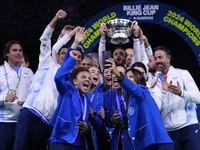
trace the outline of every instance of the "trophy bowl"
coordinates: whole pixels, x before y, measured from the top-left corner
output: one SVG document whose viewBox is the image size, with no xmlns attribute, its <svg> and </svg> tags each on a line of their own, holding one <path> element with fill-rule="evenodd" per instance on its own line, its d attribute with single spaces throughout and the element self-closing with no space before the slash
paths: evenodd
<svg viewBox="0 0 200 150">
<path fill-rule="evenodd" d="M 105 23 L 105 24 L 107 28 L 107 35 L 111 38 L 110 42 L 113 44 L 125 44 L 129 42 L 129 39 L 128 38 L 131 34 L 131 29 L 132 21 L 131 21 L 127 19 L 115 19 L 111 20 Z"/>
</svg>

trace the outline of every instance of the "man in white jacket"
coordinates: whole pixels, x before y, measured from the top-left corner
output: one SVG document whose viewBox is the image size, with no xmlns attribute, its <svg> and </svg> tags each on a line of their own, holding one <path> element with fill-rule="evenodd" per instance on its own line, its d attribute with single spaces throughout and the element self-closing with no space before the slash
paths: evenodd
<svg viewBox="0 0 200 150">
<path fill-rule="evenodd" d="M 65 35 L 60 39 L 57 42 L 53 47 L 52 57 L 51 54 L 51 37 L 55 27 L 58 21 L 66 17 L 66 12 L 62 10 L 59 10 L 56 15 L 46 28 L 40 38 L 41 43 L 40 48 L 41 54 L 40 52 L 38 69 L 34 76 L 32 84 L 31 84 L 27 98 L 20 113 L 16 129 L 14 149 L 35 149 L 39 150 L 46 149 L 47 143 L 49 136 L 49 132 L 48 123 L 57 105 L 58 92 L 54 81 L 54 77 L 58 69 L 62 64 L 65 55 L 68 49 L 65 45 L 71 38 L 75 34 L 76 30 L 71 30 L 71 32 Z M 82 59 L 82 54 L 83 53 L 79 52 L 79 63 Z"/>
<path fill-rule="evenodd" d="M 23 51 L 22 44 L 21 42 L 12 40 L 12 41 L 7 42 L 7 43 L 4 50 L 4 59 L 7 61 L 4 61 L 4 65 L 0 65 L 0 142 L 0 149 L 12 150 L 14 142 L 16 123 L 17 125 L 17 120 L 20 112 L 19 110 L 23 104 L 26 98 L 33 76 L 33 74 L 29 74 L 30 69 L 25 67 L 21 65 L 21 61 L 23 56 Z"/>
<path fill-rule="evenodd" d="M 196 85 L 194 80 L 190 74 L 187 70 L 178 69 L 171 66 L 171 54 L 168 48 L 161 46 L 158 47 L 154 48 L 153 53 L 156 64 L 157 70 L 162 72 L 161 73 L 157 84 L 161 90 L 162 88 L 162 81 L 164 76 L 167 76 L 168 88 L 168 92 L 161 111 L 162 118 L 166 128 L 170 136 L 174 143 L 174 150 L 200 150 L 200 134 L 197 117 L 196 110 L 196 104 L 200 104 L 200 95 L 198 87 Z"/>
</svg>

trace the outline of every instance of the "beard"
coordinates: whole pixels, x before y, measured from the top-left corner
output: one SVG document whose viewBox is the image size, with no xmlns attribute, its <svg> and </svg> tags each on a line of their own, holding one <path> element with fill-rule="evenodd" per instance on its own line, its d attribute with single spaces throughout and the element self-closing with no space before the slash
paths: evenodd
<svg viewBox="0 0 200 150">
<path fill-rule="evenodd" d="M 116 66 L 124 66 L 125 62 L 125 60 L 120 61 L 122 62 L 116 60 L 116 62 L 115 60 Z"/>
<path fill-rule="evenodd" d="M 165 64 L 161 63 L 157 63 L 156 66 L 157 66 L 157 70 L 162 72 L 163 71 L 167 68 L 168 64 L 167 61 Z M 162 64 L 162 67 L 158 67 L 159 64 Z"/>
<path fill-rule="evenodd" d="M 151 73 L 155 73 L 157 71 L 155 66 L 154 68 L 150 68 L 147 70 Z"/>
</svg>

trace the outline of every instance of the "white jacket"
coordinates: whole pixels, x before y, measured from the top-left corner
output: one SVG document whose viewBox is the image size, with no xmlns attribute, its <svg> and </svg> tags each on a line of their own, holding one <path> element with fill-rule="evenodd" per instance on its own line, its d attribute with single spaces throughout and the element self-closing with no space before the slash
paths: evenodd
<svg viewBox="0 0 200 150">
<path fill-rule="evenodd" d="M 33 110 L 39 115 L 41 119 L 48 123 L 57 105 L 57 102 L 58 92 L 54 81 L 54 77 L 60 65 L 57 64 L 56 55 L 57 54 L 59 49 L 70 40 L 69 36 L 67 35 L 65 36 L 61 39 L 57 41 L 53 48 L 52 57 L 51 54 L 51 37 L 54 30 L 48 26 L 47 27 L 40 38 L 41 44 L 40 49 L 41 53 L 39 57 L 39 64 L 37 72 L 36 72 L 31 85 L 29 91 L 26 101 L 23 106 Z M 67 37 L 67 39 L 64 38 Z"/>
<path fill-rule="evenodd" d="M 180 85 L 182 91 L 182 95 L 180 96 L 174 94 L 170 92 L 167 93 L 167 96 L 165 101 L 164 102 L 163 107 L 161 111 L 161 116 L 162 114 L 163 121 L 168 132 L 169 131 L 173 131 L 184 127 L 190 125 L 198 123 L 197 119 L 196 110 L 196 104 L 200 104 L 200 93 L 198 88 L 196 85 L 194 80 L 190 74 L 187 70 L 177 69 L 171 66 L 167 74 L 167 82 L 170 83 L 171 79 L 175 84 L 177 80 L 178 81 Z M 159 80 L 157 84 L 160 89 L 162 88 L 162 83 L 160 79 Z"/>
<path fill-rule="evenodd" d="M 17 101 L 23 101 L 26 99 L 29 87 L 30 87 L 33 76 L 33 74 L 30 74 L 30 69 L 23 66 L 22 65 L 19 69 L 18 75 L 17 72 L 12 68 L 11 68 L 9 64 L 5 61 L 4 63 L 5 64 L 0 66 L 0 122 L 17 122 L 18 117 L 20 112 L 19 109 L 22 107 L 18 105 L 17 106 Z M 16 95 L 19 98 L 12 102 L 5 102 L 5 97 L 7 96 L 8 90 L 8 85 L 9 85 L 10 90 L 11 89 L 16 90 Z M 19 86 L 18 85 L 17 91 L 16 89 L 18 81 L 19 81 Z M 20 71 L 21 73 L 21 77 L 20 82 L 19 80 L 20 76 Z M 6 73 L 7 75 L 7 79 L 6 80 Z M 7 86 L 7 80 L 8 79 L 8 84 Z"/>
<path fill-rule="evenodd" d="M 59 37 L 56 43 L 53 45 L 52 50 L 52 57 L 55 63 L 56 65 L 57 63 L 56 55 L 57 55 L 59 51 L 62 46 L 68 43 L 71 38 L 68 34 L 66 34 L 61 38 Z"/>
</svg>

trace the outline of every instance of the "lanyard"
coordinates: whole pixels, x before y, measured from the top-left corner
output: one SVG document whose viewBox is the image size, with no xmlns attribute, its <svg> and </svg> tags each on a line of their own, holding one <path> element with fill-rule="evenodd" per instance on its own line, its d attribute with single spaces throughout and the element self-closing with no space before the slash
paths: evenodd
<svg viewBox="0 0 200 150">
<path fill-rule="evenodd" d="M 93 102 L 93 101 L 95 93 L 93 93 L 91 98 L 90 99 L 91 105 Z"/>
<path fill-rule="evenodd" d="M 123 88 L 121 97 L 123 104 L 124 102 L 124 107 L 126 111 L 126 102 L 124 101 L 124 97 L 125 95 L 124 94 L 125 92 Z"/>
<path fill-rule="evenodd" d="M 119 116 L 123 119 L 123 117 L 121 116 L 123 116 L 120 103 L 117 93 L 116 94 L 116 99 L 118 112 Z M 122 90 L 121 99 L 121 100 L 123 103 L 125 111 L 126 111 L 126 102 L 124 100 L 124 90 Z"/>
<path fill-rule="evenodd" d="M 5 65 L 3 65 L 4 67 L 4 69 L 6 77 L 7 85 L 7 86 L 9 90 L 9 86 L 7 74 Z M 20 67 L 20 76 L 18 80 L 18 82 L 16 88 L 16 92 L 17 90 L 20 82 L 21 76 L 21 71 L 22 69 Z"/>
<path fill-rule="evenodd" d="M 119 99 L 117 93 L 115 93 L 116 95 L 116 101 L 117 105 L 118 113 L 121 119 L 123 120 L 123 117 L 120 105 Z"/>
<path fill-rule="evenodd" d="M 77 88 L 77 92 L 79 93 L 79 100 L 81 105 L 81 109 L 82 121 L 84 122 L 86 119 L 86 112 L 87 100 L 85 94 L 84 97 L 84 104 L 82 103 L 82 99 L 78 90 Z"/>
</svg>

